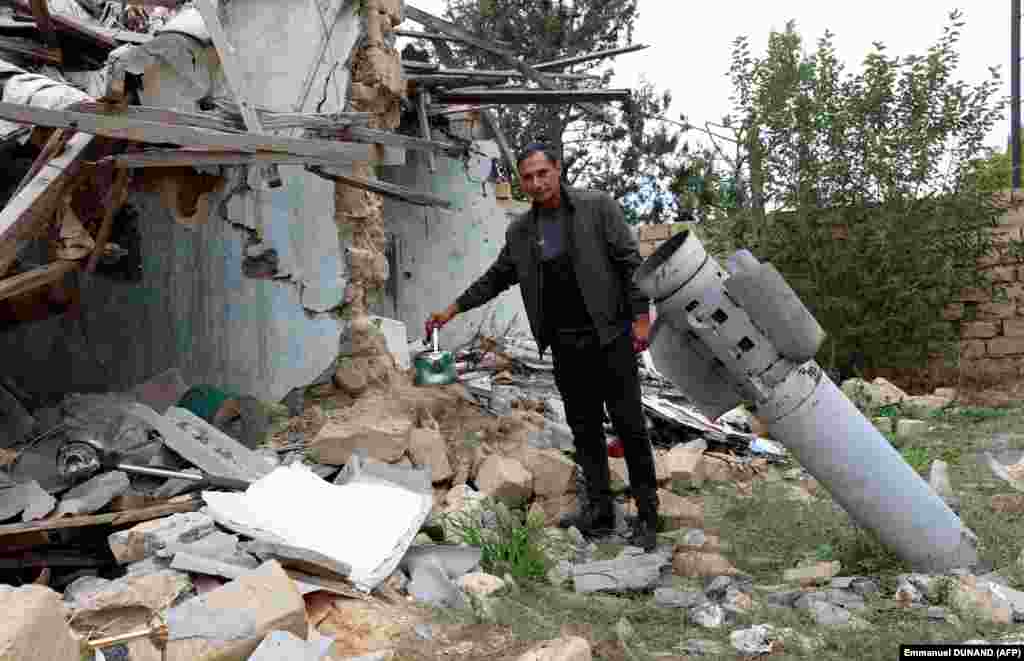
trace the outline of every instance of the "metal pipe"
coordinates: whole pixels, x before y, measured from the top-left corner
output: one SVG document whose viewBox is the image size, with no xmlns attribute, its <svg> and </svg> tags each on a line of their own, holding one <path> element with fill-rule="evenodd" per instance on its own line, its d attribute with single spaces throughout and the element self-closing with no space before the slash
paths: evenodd
<svg viewBox="0 0 1024 661">
<path fill-rule="evenodd" d="M 1021 72 L 1020 68 L 1021 54 L 1021 0 L 1011 0 L 1011 110 L 1010 114 L 1011 128 L 1012 180 L 1013 190 L 1019 189 L 1021 184 L 1021 151 L 1020 134 L 1021 112 Z"/>
<path fill-rule="evenodd" d="M 724 270 L 691 233 L 684 232 L 663 243 L 635 275 L 640 289 L 655 301 L 657 309 L 650 351 L 658 370 L 673 381 L 708 417 L 716 417 L 745 400 L 767 428 L 828 491 L 859 525 L 869 530 L 917 571 L 936 573 L 977 564 L 977 537 L 844 395 L 812 359 L 824 339 L 816 322 L 771 264 L 762 264 L 745 250 L 729 260 L 730 271 Z"/>
</svg>

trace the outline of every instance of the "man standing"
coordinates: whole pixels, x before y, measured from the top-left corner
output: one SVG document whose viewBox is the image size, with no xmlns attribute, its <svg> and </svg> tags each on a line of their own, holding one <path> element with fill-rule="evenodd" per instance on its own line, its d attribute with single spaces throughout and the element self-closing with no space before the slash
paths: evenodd
<svg viewBox="0 0 1024 661">
<path fill-rule="evenodd" d="M 519 283 L 530 326 L 541 352 L 552 349 L 556 384 L 563 398 L 576 449 L 576 458 L 587 483 L 586 505 L 559 523 L 564 527 L 575 526 L 584 534 L 597 537 L 615 528 L 606 439 L 603 426 L 605 405 L 624 448 L 631 489 L 639 514 L 634 525 L 634 543 L 648 551 L 655 548 L 658 501 L 654 462 L 642 407 L 639 375 L 635 354 L 647 348 L 650 324 L 649 302 L 633 283 L 633 273 L 643 261 L 617 202 L 607 194 L 571 190 L 562 185 L 560 158 L 543 144 L 530 144 L 517 158 L 522 189 L 533 201 L 532 209 L 514 220 L 506 231 L 505 244 L 495 263 L 446 310 L 433 314 L 426 323 L 427 336 L 457 315 L 487 303 L 511 286 Z"/>
</svg>

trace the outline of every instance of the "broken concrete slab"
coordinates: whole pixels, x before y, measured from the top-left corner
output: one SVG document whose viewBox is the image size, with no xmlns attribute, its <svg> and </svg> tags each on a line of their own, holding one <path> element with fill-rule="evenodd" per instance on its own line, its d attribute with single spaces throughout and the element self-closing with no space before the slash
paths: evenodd
<svg viewBox="0 0 1024 661">
<path fill-rule="evenodd" d="M 4 623 L 0 630 L 0 659 L 15 661 L 41 660 L 52 661 L 79 661 L 81 657 L 79 643 L 65 620 L 65 611 L 59 594 L 43 586 L 29 585 L 17 588 L 0 584 L 0 610 L 3 614 Z"/>
<path fill-rule="evenodd" d="M 16 484 L 0 489 L 0 522 L 22 514 L 22 522 L 27 522 L 41 519 L 52 511 L 58 502 L 34 480 L 20 484 Z"/>
<path fill-rule="evenodd" d="M 435 483 L 447 481 L 455 474 L 448 457 L 447 443 L 439 430 L 427 428 L 413 428 L 409 430 L 408 445 L 408 450 L 413 463 L 419 467 L 428 467 L 431 474 L 431 481 Z"/>
<path fill-rule="evenodd" d="M 304 602 L 293 582 L 277 562 L 270 561 L 246 575 L 202 596 L 190 600 L 170 610 L 167 616 L 168 637 L 166 661 L 247 661 L 270 631 L 286 631 L 304 640 L 308 632 Z"/>
<path fill-rule="evenodd" d="M 411 575 L 417 566 L 424 564 L 430 564 L 435 562 L 441 566 L 447 576 L 453 580 L 457 580 L 476 569 L 480 564 L 482 557 L 482 550 L 477 547 L 444 545 L 422 545 L 410 547 L 398 566 Z"/>
<path fill-rule="evenodd" d="M 477 473 L 476 482 L 481 493 L 513 506 L 521 504 L 531 496 L 533 487 L 533 476 L 518 460 L 498 455 L 491 455 L 484 460 Z"/>
<path fill-rule="evenodd" d="M 318 661 L 328 656 L 333 640 L 325 637 L 320 637 L 314 640 L 304 640 L 287 631 L 271 631 L 260 644 L 248 661 Z"/>
<path fill-rule="evenodd" d="M 215 526 L 213 519 L 205 514 L 197 512 L 177 514 L 160 519 L 141 523 L 129 529 L 116 532 L 108 536 L 108 543 L 115 558 L 120 565 L 137 562 L 173 544 L 186 544 L 198 541 L 214 532 Z"/>
<path fill-rule="evenodd" d="M 412 413 L 396 404 L 390 410 L 382 411 L 380 406 L 358 403 L 347 410 L 345 419 L 329 419 L 311 443 L 310 450 L 318 463 L 341 466 L 348 463 L 353 453 L 360 449 L 366 450 L 371 458 L 388 463 L 397 462 L 407 452 L 409 431 L 415 426 Z"/>
<path fill-rule="evenodd" d="M 63 516 L 95 513 L 107 505 L 115 498 L 123 494 L 131 487 L 127 474 L 121 471 L 111 471 L 96 476 L 73 488 L 66 493 L 57 508 L 56 516 Z"/>
<path fill-rule="evenodd" d="M 166 424 L 158 428 L 167 446 L 201 470 L 211 475 L 254 482 L 270 473 L 273 467 L 256 453 L 186 409 L 170 406 L 163 417 L 173 428 L 175 433 L 165 434 Z"/>
<path fill-rule="evenodd" d="M 652 590 L 662 585 L 671 563 L 666 555 L 654 553 L 581 564 L 573 567 L 574 590 L 580 594 L 599 592 L 619 593 Z"/>
<path fill-rule="evenodd" d="M 165 570 L 153 573 L 127 576 L 114 580 L 110 580 L 96 577 L 85 577 L 77 580 L 65 589 L 64 601 L 75 615 L 106 610 L 129 608 L 142 608 L 156 612 L 170 606 L 180 594 L 189 589 L 190 583 L 186 575 L 176 571 Z"/>
<path fill-rule="evenodd" d="M 201 574 L 209 576 L 217 576 L 230 579 L 239 579 L 251 570 L 250 569 L 209 558 L 194 555 L 182 552 L 178 552 L 174 555 L 170 565 L 171 569 L 196 574 Z"/>
<path fill-rule="evenodd" d="M 253 556 L 240 548 L 239 540 L 237 536 L 217 530 L 193 542 L 185 543 L 170 543 L 157 551 L 157 557 L 164 558 L 171 558 L 178 553 L 184 553 L 250 569 L 257 567 L 262 563 Z"/>
<path fill-rule="evenodd" d="M 266 561 L 272 559 L 278 561 L 283 567 L 292 568 L 315 575 L 325 575 L 329 577 L 346 577 L 350 575 L 352 568 L 348 564 L 312 550 L 281 543 L 274 543 L 256 540 L 244 544 L 245 550 Z"/>
<path fill-rule="evenodd" d="M 432 555 L 414 564 L 411 568 L 410 574 L 411 580 L 407 587 L 408 593 L 417 601 L 437 607 L 456 608 L 462 608 L 468 605 L 465 595 L 459 587 L 451 578 L 436 557 Z"/>
</svg>

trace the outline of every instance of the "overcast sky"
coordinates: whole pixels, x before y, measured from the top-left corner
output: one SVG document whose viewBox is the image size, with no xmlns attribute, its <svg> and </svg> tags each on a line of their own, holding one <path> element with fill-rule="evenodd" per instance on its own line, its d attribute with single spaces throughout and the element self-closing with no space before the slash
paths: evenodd
<svg viewBox="0 0 1024 661">
<path fill-rule="evenodd" d="M 755 55 L 763 55 L 770 29 L 783 29 L 787 21 L 794 18 L 808 50 L 813 50 L 826 29 L 832 30 L 838 55 L 851 68 L 858 67 L 874 41 L 886 43 L 889 55 L 921 54 L 940 37 L 951 10 L 962 9 L 966 23 L 960 41 L 961 64 L 958 77 L 972 84 L 988 78 L 988 66 L 1001 66 L 1004 93 L 1009 96 L 1010 0 L 959 0 L 960 4 L 929 0 L 858 0 L 854 2 L 822 2 L 818 0 L 776 0 L 772 2 L 708 2 L 693 4 L 676 0 L 639 0 L 639 12 L 634 41 L 652 46 L 647 50 L 617 57 L 614 63 L 614 87 L 637 87 L 643 75 L 661 89 L 671 89 L 675 101 L 669 117 L 674 118 L 684 112 L 693 123 L 702 126 L 705 121 L 718 121 L 730 110 L 730 84 L 727 76 L 733 39 L 740 35 L 750 36 Z M 999 124 L 988 141 L 993 146 L 1005 147 L 1010 126 L 1007 120 Z M 445 0 L 411 0 L 411 4 L 440 16 L 446 5 Z"/>
</svg>

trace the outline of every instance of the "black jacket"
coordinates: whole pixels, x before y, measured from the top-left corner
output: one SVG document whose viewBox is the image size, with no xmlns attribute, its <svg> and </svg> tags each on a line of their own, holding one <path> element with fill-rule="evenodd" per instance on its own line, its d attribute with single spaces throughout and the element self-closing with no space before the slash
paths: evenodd
<svg viewBox="0 0 1024 661">
<path fill-rule="evenodd" d="M 606 344 L 618 337 L 626 323 L 649 311 L 649 301 L 634 284 L 633 275 L 642 262 L 636 240 L 625 221 L 620 205 L 606 193 L 573 190 L 563 188 L 561 200 L 569 209 L 568 247 L 587 308 L 594 322 L 602 344 Z M 519 284 L 530 326 L 542 354 L 550 343 L 543 335 L 540 231 L 538 225 L 537 212 L 536 207 L 513 220 L 506 231 L 505 245 L 493 265 L 455 301 L 463 313 L 485 304 L 513 285 Z"/>
</svg>

